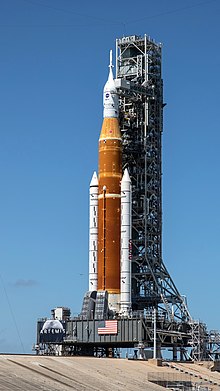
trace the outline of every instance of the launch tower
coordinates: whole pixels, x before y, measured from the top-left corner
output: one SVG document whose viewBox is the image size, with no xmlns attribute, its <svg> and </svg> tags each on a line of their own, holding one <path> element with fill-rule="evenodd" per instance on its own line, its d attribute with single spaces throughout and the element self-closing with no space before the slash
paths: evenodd
<svg viewBox="0 0 220 391">
<path fill-rule="evenodd" d="M 177 289 L 162 260 L 162 226 L 161 145 L 161 138 L 163 127 L 163 81 L 161 75 L 161 54 L 162 46 L 146 35 L 142 37 L 134 35 L 116 40 L 116 84 L 120 98 L 120 126 L 122 134 L 123 157 L 123 169 L 128 168 L 132 183 L 132 304 L 133 310 L 144 310 L 151 311 L 155 308 L 162 309 L 170 320 L 177 318 L 185 321 L 190 317 L 184 301 Z"/>
</svg>

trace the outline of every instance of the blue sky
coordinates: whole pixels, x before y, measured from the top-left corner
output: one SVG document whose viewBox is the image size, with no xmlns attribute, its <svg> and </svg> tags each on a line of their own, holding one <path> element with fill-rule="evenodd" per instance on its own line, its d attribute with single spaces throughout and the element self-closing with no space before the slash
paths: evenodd
<svg viewBox="0 0 220 391">
<path fill-rule="evenodd" d="M 1 308 L 0 352 L 30 352 L 36 337 L 36 321 L 39 317 L 50 316 L 50 309 L 59 306 L 70 306 L 73 316 L 80 311 L 83 295 L 88 286 L 88 187 L 93 172 L 97 167 L 97 144 L 102 121 L 102 89 L 108 74 L 109 49 L 115 48 L 115 39 L 127 35 L 142 35 L 146 33 L 163 45 L 164 100 L 167 104 L 164 111 L 163 156 L 163 259 L 180 292 L 187 296 L 190 311 L 193 317 L 207 323 L 209 329 L 220 329 L 220 316 L 218 296 L 220 264 L 220 194 L 219 171 L 220 164 L 219 89 L 220 52 L 219 48 L 220 26 L 220 2 L 216 0 L 170 0 L 113 1 L 33 0 L 8 0 L 0 2 L 0 221 Z"/>
</svg>

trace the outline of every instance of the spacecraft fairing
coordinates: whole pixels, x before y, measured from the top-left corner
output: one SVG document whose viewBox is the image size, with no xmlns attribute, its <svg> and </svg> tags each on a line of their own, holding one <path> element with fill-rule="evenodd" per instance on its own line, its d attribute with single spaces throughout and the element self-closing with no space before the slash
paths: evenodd
<svg viewBox="0 0 220 391">
<path fill-rule="evenodd" d="M 110 56 L 109 75 L 103 91 L 103 103 L 104 107 L 102 127 L 99 140 L 99 163 L 98 178 L 93 176 L 90 186 L 90 233 L 89 248 L 90 252 L 89 259 L 89 290 L 108 291 L 108 302 L 110 310 L 127 315 L 131 305 L 131 288 L 130 257 L 131 225 L 131 184 L 128 172 L 126 169 L 122 182 L 122 142 L 118 119 L 119 111 L 119 105 L 117 92 L 113 76 L 112 50 Z M 121 212 L 121 180 L 124 187 L 122 195 L 122 215 Z M 123 246 L 121 249 L 121 242 Z"/>
<path fill-rule="evenodd" d="M 104 108 L 103 115 L 104 118 L 118 118 L 119 114 L 119 102 L 116 88 L 113 76 L 112 51 L 111 49 L 110 54 L 109 74 L 108 79 L 104 87 L 103 96 L 103 104 Z"/>
</svg>

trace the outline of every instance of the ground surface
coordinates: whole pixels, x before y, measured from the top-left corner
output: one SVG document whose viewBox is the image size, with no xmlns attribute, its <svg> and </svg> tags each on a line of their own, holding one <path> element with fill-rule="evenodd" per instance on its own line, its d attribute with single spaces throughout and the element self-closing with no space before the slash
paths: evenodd
<svg viewBox="0 0 220 391">
<path fill-rule="evenodd" d="M 67 391 L 71 390 L 84 391 L 125 391 L 141 391 L 145 390 L 150 391 L 163 391 L 165 388 L 148 381 L 148 379 L 173 380 L 190 380 L 199 384 L 208 386 L 211 391 L 220 391 L 220 374 L 216 372 L 212 372 L 203 365 L 169 363 L 168 367 L 165 362 L 164 367 L 158 367 L 146 361 L 137 361 L 122 359 L 88 358 L 86 357 L 55 357 L 8 355 L 0 355 L 0 391 L 16 391 L 20 390 L 25 391 L 41 390 L 48 391 Z"/>
</svg>

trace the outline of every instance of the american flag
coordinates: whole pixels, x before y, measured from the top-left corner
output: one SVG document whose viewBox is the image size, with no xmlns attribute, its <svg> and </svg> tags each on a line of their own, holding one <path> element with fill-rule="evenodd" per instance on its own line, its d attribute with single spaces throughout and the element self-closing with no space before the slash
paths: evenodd
<svg viewBox="0 0 220 391">
<path fill-rule="evenodd" d="M 98 335 L 115 334 L 119 333 L 118 332 L 118 325 L 117 320 L 105 320 L 107 321 L 103 321 L 99 322 L 98 329 Z"/>
</svg>

